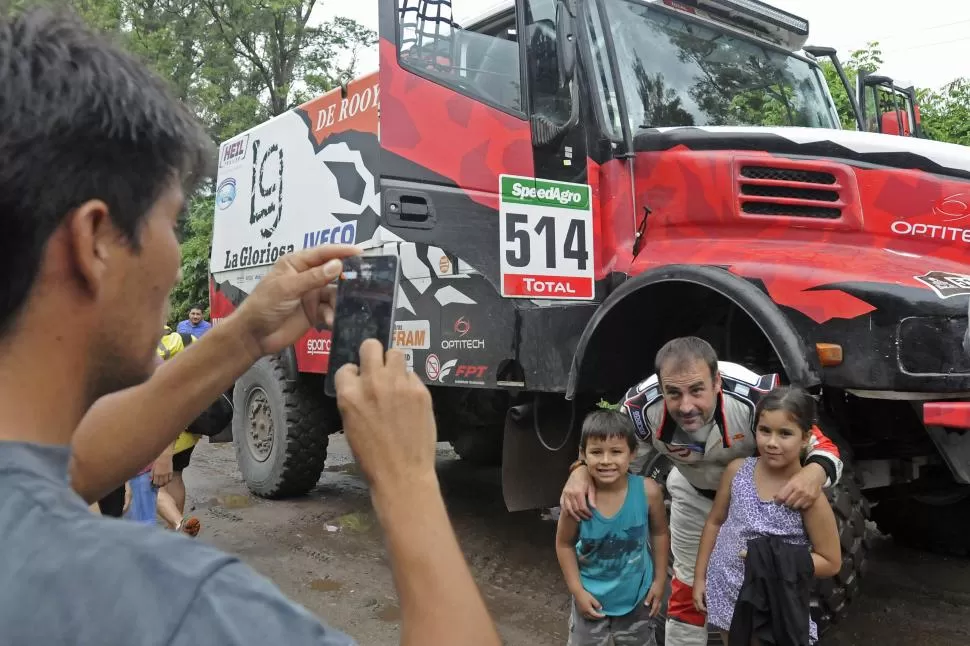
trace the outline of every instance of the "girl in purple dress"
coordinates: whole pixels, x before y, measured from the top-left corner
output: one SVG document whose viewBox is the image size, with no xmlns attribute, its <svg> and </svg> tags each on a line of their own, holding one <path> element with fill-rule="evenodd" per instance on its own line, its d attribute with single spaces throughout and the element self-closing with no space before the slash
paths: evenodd
<svg viewBox="0 0 970 646">
<path fill-rule="evenodd" d="M 841 568 L 841 556 L 836 521 L 829 502 L 823 494 L 809 508 L 799 511 L 774 502 L 774 496 L 802 467 L 801 458 L 810 441 L 815 415 L 815 402 L 808 393 L 799 388 L 780 387 L 767 394 L 760 402 L 755 414 L 758 457 L 737 459 L 728 464 L 702 534 L 696 565 L 693 590 L 695 607 L 707 615 L 708 624 L 719 630 L 726 645 L 739 591 L 744 579 L 744 554 L 748 540 L 763 536 L 777 536 L 789 543 L 806 546 L 811 552 L 817 578 L 833 577 Z M 805 628 L 813 645 L 817 640 L 817 629 L 813 620 Z"/>
</svg>

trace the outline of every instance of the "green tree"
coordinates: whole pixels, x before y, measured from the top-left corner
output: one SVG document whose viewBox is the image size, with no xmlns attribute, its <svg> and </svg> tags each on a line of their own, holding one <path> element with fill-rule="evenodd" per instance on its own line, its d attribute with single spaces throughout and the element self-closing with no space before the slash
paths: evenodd
<svg viewBox="0 0 970 646">
<path fill-rule="evenodd" d="M 165 79 L 179 99 L 191 106 L 217 144 L 338 85 L 341 79 L 355 75 L 359 51 L 376 44 L 376 34 L 351 19 L 339 18 L 317 24 L 310 16 L 323 5 L 322 0 L 0 0 L 0 12 L 44 4 L 72 8 L 95 29 L 111 33 L 123 46 L 144 61 Z M 193 302 L 207 302 L 212 225 L 214 214 L 214 185 L 209 181 L 192 197 L 180 227 L 183 254 L 182 279 L 172 294 L 173 318 L 182 319 Z"/>
<path fill-rule="evenodd" d="M 970 78 L 962 77 L 949 83 L 937 91 L 925 89 L 919 90 L 917 95 L 921 110 L 921 121 L 925 133 L 930 138 L 966 146 L 970 146 Z"/>
<path fill-rule="evenodd" d="M 182 278 L 173 290 L 171 297 L 171 324 L 184 319 L 193 304 L 208 302 L 209 270 L 215 202 L 213 194 L 196 198 L 190 203 L 183 227 L 184 235 L 181 245 L 182 263 Z"/>
<path fill-rule="evenodd" d="M 338 17 L 329 22 L 314 26 L 309 21 L 314 9 L 321 4 L 314 0 L 200 0 L 208 14 L 210 34 L 233 50 L 239 71 L 247 78 L 257 81 L 263 98 L 264 118 L 275 116 L 320 93 L 336 87 L 342 78 L 354 75 L 358 51 L 376 44 L 376 34 L 350 19 Z M 341 67 L 337 62 L 339 55 L 348 51 L 351 55 L 349 64 Z"/>
<path fill-rule="evenodd" d="M 858 130 L 854 111 L 846 89 L 833 63 L 827 59 L 820 62 L 828 86 L 833 98 L 843 128 L 851 130 Z M 864 48 L 852 51 L 848 60 L 841 63 L 847 78 L 854 94 L 859 71 L 863 70 L 869 73 L 875 73 L 883 64 L 882 51 L 878 41 L 870 41 Z"/>
</svg>

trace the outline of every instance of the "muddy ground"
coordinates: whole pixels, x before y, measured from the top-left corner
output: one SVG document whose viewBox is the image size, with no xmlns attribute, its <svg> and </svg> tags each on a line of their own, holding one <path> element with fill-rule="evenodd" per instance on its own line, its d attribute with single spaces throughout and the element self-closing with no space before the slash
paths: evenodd
<svg viewBox="0 0 970 646">
<path fill-rule="evenodd" d="M 400 615 L 386 557 L 367 494 L 342 436 L 333 436 L 326 469 L 316 489 L 303 499 L 270 502 L 250 496 L 236 467 L 232 444 L 199 443 L 185 476 L 189 492 L 189 503 L 203 522 L 202 539 L 236 555 L 276 583 L 286 593 L 331 623 L 355 636 L 362 646 L 397 645 Z M 502 502 L 498 470 L 474 469 L 460 462 L 444 443 L 439 450 L 439 473 L 446 501 L 462 547 L 507 645 L 514 646 L 558 646 L 566 644 L 567 594 L 558 569 L 553 544 L 555 524 L 537 512 L 507 513 Z M 854 604 L 849 618 L 824 638 L 823 646 L 914 644 L 922 646 L 961 646 L 970 643 L 970 560 L 945 558 L 895 547 L 888 538 L 877 540 L 860 598 Z"/>
</svg>

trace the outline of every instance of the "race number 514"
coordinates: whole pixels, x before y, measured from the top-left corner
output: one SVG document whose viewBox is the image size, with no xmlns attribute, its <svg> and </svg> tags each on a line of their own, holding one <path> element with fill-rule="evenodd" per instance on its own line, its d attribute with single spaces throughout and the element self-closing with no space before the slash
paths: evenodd
<svg viewBox="0 0 970 646">
<path fill-rule="evenodd" d="M 594 297 L 594 271 L 591 193 L 588 185 L 560 182 L 520 176 L 500 175 L 500 242 L 502 293 L 503 297 L 549 299 L 588 300 Z"/>
</svg>

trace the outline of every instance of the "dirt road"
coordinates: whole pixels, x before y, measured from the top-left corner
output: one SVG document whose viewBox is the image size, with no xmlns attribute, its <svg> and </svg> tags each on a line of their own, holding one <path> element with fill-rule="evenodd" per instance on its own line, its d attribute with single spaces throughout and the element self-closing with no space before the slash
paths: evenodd
<svg viewBox="0 0 970 646">
<path fill-rule="evenodd" d="M 333 436 L 326 470 L 314 492 L 300 500 L 266 501 L 250 496 L 237 470 L 232 445 L 199 443 L 186 476 L 190 502 L 203 522 L 202 539 L 234 553 L 277 584 L 285 592 L 331 623 L 355 636 L 362 646 L 397 645 L 400 615 L 383 546 L 364 485 L 357 475 L 343 436 Z M 555 525 L 537 512 L 508 513 L 502 504 L 498 470 L 475 470 L 460 462 L 444 444 L 439 446 L 439 473 L 446 501 L 462 546 L 505 641 L 510 646 L 560 646 L 566 644 L 565 623 L 569 598 L 561 579 L 553 547 Z M 955 646 L 970 643 L 970 560 L 944 558 L 896 548 L 887 539 L 878 541 L 863 588 L 863 597 L 853 605 L 850 618 L 824 639 L 825 646 L 916 644 L 923 646 Z"/>
</svg>

